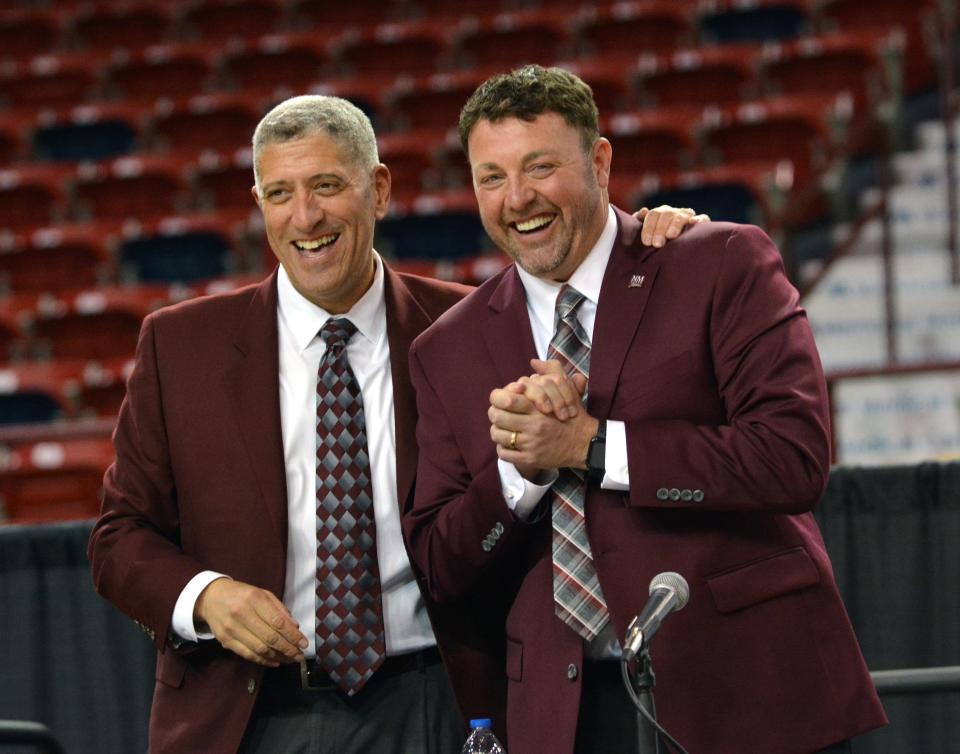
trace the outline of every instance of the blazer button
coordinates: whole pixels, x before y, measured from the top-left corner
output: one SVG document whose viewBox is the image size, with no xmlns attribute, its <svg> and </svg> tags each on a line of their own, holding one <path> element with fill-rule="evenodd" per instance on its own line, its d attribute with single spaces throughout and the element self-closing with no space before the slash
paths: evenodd
<svg viewBox="0 0 960 754">
<path fill-rule="evenodd" d="M 704 491 L 697 489 L 692 491 L 692 498 L 694 502 L 702 502 L 705 497 Z"/>
<path fill-rule="evenodd" d="M 680 500 L 681 494 L 679 489 L 675 488 L 671 488 L 669 492 L 669 497 L 671 501 L 676 501 Z"/>
<path fill-rule="evenodd" d="M 578 670 L 576 664 L 570 663 L 567 668 L 567 678 L 572 681 L 576 680 L 578 674 Z"/>
<path fill-rule="evenodd" d="M 657 491 L 656 495 L 659 500 L 664 501 L 669 500 L 669 492 L 666 488 L 660 487 Z"/>
<path fill-rule="evenodd" d="M 256 681 L 252 678 L 248 680 L 247 689 L 247 693 L 251 695 L 255 694 L 256 688 Z"/>
<path fill-rule="evenodd" d="M 482 542 L 482 549 L 486 552 L 490 552 L 493 546 L 489 540 L 485 538 Z"/>
<path fill-rule="evenodd" d="M 680 495 L 681 500 L 687 502 L 691 501 L 693 496 L 692 491 L 688 489 L 682 489 Z"/>
</svg>

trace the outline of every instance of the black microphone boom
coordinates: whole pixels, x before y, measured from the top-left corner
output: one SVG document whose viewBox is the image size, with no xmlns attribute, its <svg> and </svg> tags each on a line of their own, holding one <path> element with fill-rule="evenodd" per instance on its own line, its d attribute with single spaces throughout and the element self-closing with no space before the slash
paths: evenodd
<svg viewBox="0 0 960 754">
<path fill-rule="evenodd" d="M 672 572 L 666 572 L 656 575 L 651 581 L 649 587 L 650 598 L 642 610 L 629 625 L 623 648 L 624 659 L 630 661 L 634 659 L 641 648 L 648 644 L 666 616 L 672 611 L 682 609 L 689 601 L 689 588 L 685 579 L 679 574 Z"/>
</svg>

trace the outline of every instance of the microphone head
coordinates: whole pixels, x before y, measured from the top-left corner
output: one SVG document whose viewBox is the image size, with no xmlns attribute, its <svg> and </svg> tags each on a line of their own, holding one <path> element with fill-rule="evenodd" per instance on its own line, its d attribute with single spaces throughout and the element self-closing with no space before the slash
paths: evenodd
<svg viewBox="0 0 960 754">
<path fill-rule="evenodd" d="M 688 585 L 684 577 L 677 573 L 673 572 L 663 572 L 653 577 L 649 585 L 649 594 L 653 594 L 656 589 L 661 588 L 667 588 L 672 590 L 676 596 L 676 604 L 673 610 L 680 610 L 688 603 L 690 594 Z"/>
</svg>

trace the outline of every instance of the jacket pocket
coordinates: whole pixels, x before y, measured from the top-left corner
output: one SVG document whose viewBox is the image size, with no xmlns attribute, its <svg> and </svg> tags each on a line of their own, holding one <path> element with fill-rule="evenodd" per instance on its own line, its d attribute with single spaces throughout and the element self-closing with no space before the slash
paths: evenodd
<svg viewBox="0 0 960 754">
<path fill-rule="evenodd" d="M 509 638 L 506 643 L 506 674 L 509 679 L 515 681 L 522 681 L 523 653 L 523 643 Z"/>
<path fill-rule="evenodd" d="M 820 584 L 820 573 L 802 545 L 708 578 L 707 584 L 719 613 L 729 613 L 805 588 Z"/>
</svg>

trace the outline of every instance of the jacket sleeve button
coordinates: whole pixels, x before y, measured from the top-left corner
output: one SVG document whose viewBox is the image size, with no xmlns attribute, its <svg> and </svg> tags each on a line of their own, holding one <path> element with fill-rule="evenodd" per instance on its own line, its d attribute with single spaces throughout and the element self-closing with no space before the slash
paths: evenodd
<svg viewBox="0 0 960 754">
<path fill-rule="evenodd" d="M 680 490 L 676 488 L 671 488 L 669 491 L 669 496 L 670 500 L 675 501 L 680 500 Z"/>
<path fill-rule="evenodd" d="M 662 501 L 666 501 L 669 497 L 669 492 L 666 488 L 661 487 L 657 491 L 656 495 L 658 499 Z"/>
<path fill-rule="evenodd" d="M 255 694 L 256 688 L 256 681 L 252 678 L 248 680 L 247 689 L 247 693 L 251 695 Z"/>
<path fill-rule="evenodd" d="M 692 491 L 688 489 L 683 489 L 680 494 L 681 500 L 687 502 L 691 501 L 693 496 Z"/>
<path fill-rule="evenodd" d="M 692 496 L 693 501 L 698 503 L 703 501 L 705 497 L 705 493 L 701 490 L 697 489 L 693 491 Z"/>
<path fill-rule="evenodd" d="M 576 664 L 570 663 L 567 668 L 567 678 L 572 681 L 577 679 L 578 674 L 578 670 Z"/>
</svg>

